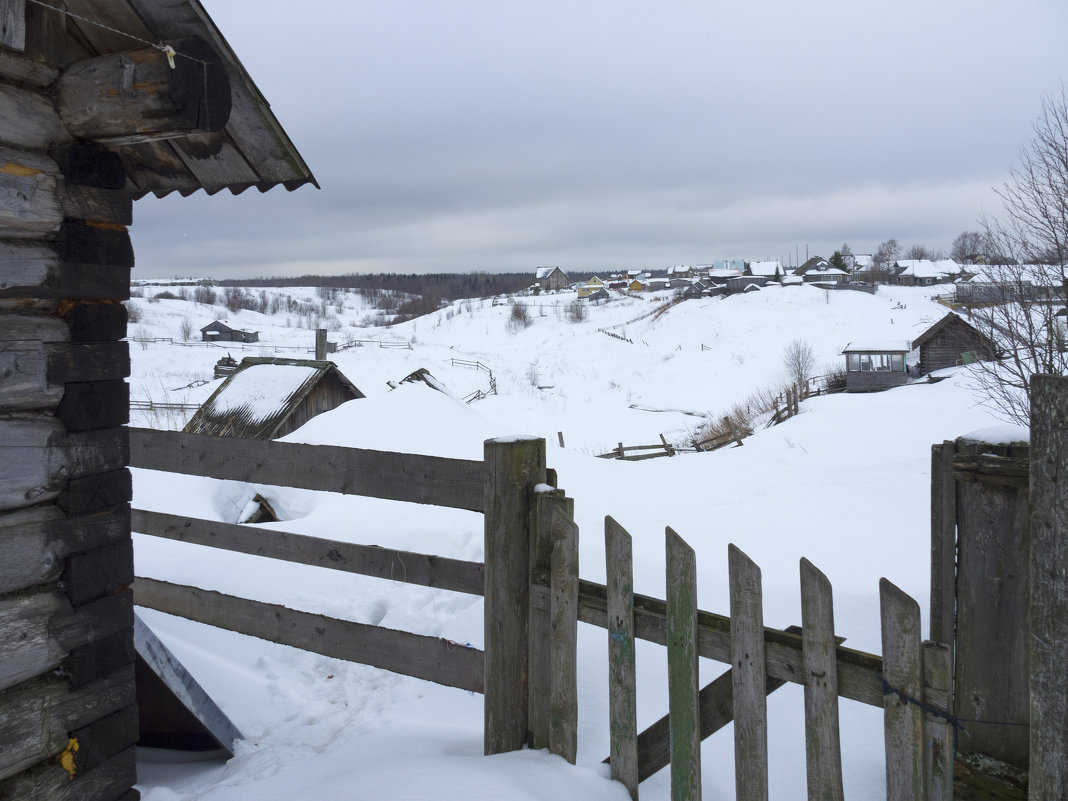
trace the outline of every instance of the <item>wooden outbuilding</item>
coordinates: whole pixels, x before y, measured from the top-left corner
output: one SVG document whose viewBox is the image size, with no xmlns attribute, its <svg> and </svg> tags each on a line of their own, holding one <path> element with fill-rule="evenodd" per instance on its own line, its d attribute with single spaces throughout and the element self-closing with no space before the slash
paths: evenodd
<svg viewBox="0 0 1068 801">
<path fill-rule="evenodd" d="M 568 288 L 569 280 L 566 272 L 556 265 L 550 267 L 540 267 L 536 269 L 536 283 L 543 291 L 555 291 Z"/>
<path fill-rule="evenodd" d="M 0 0 L 0 347 L 0 567 L 0 798 L 33 801 L 62 798 L 83 801 L 131 801 L 137 797 L 134 743 L 138 740 L 138 709 L 135 699 L 129 454 L 126 313 L 134 255 L 129 232 L 133 200 L 149 194 L 265 190 L 280 184 L 291 190 L 315 180 L 231 49 L 197 0 Z"/>
<path fill-rule="evenodd" d="M 262 440 L 274 439 L 292 432 L 314 417 L 335 408 L 348 401 L 364 398 L 364 394 L 348 380 L 333 362 L 270 357 L 247 357 L 194 414 L 183 430 L 188 433 Z"/>
<path fill-rule="evenodd" d="M 842 351 L 846 358 L 846 392 L 863 392 L 884 390 L 907 383 L 908 378 L 906 358 L 910 348 L 908 343 L 903 341 L 881 343 L 867 342 L 850 343 Z"/>
<path fill-rule="evenodd" d="M 226 320 L 216 320 L 201 328 L 202 342 L 228 342 L 253 343 L 259 341 L 259 332 L 231 327 Z"/>
<path fill-rule="evenodd" d="M 918 374 L 922 375 L 946 368 L 981 361 L 990 361 L 997 358 L 998 350 L 995 342 L 954 313 L 950 312 L 924 332 L 912 342 L 912 350 L 919 350 Z"/>
</svg>

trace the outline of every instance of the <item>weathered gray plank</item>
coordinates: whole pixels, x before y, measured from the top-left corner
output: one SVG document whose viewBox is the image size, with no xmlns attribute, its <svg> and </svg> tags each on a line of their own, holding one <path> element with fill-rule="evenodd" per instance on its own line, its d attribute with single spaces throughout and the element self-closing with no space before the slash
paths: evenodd
<svg viewBox="0 0 1068 801">
<path fill-rule="evenodd" d="M 631 537 L 613 518 L 605 517 L 605 536 L 609 661 L 609 702 L 611 778 L 624 784 L 633 800 L 638 798 L 639 766 L 636 702 L 636 667 L 634 623 L 633 561 Z"/>
<path fill-rule="evenodd" d="M 961 480 L 956 481 L 957 566 L 954 671 L 954 714 L 963 718 L 1026 723 L 1029 715 L 1028 665 L 1029 613 L 1030 506 L 1026 481 L 1027 458 L 1005 456 L 1006 446 L 963 439 L 957 440 L 954 465 Z M 958 733 L 957 746 L 960 753 L 982 753 L 1026 770 L 1029 749 L 1028 732 L 1025 726 L 982 726 L 966 726 Z"/>
<path fill-rule="evenodd" d="M 5 779 L 30 767 L 44 759 L 53 758 L 67 746 L 68 733 L 102 717 L 130 706 L 135 701 L 134 666 L 129 665 L 108 676 L 72 691 L 64 677 L 50 674 L 19 685 L 0 693 L 0 706 L 5 712 L 0 718 L 0 779 Z M 33 796 L 3 795 L 12 785 L 0 782 L 0 798 L 22 799 Z M 50 759 L 49 768 L 57 773 L 55 762 Z M 66 774 L 61 773 L 63 780 L 68 781 Z"/>
<path fill-rule="evenodd" d="M 483 507 L 485 511 L 485 669 L 484 750 L 487 755 L 522 749 L 527 742 L 529 726 L 528 705 L 529 649 L 528 629 L 530 588 L 531 522 L 536 486 L 545 481 L 545 441 L 532 438 L 508 438 L 484 442 L 485 470 Z"/>
<path fill-rule="evenodd" d="M 0 50 L 0 76 L 43 89 L 47 88 L 58 76 L 59 70 L 46 64 L 13 52 Z M 9 2 L 25 2 L 25 0 L 5 0 Z"/>
<path fill-rule="evenodd" d="M 925 720 L 925 771 L 928 783 L 926 801 L 953 801 L 955 744 L 953 732 L 946 718 L 928 711 Z M 933 707 L 932 690 L 948 696 L 952 682 L 952 650 L 947 644 L 925 641 L 923 645 L 923 661 L 926 702 Z"/>
<path fill-rule="evenodd" d="M 479 462 L 413 454 L 400 454 L 361 449 L 248 440 L 130 428 L 131 466 L 147 469 L 343 493 L 480 511 L 484 508 L 483 464 Z"/>
<path fill-rule="evenodd" d="M 671 796 L 676 801 L 695 801 L 701 798 L 700 732 L 698 689 L 696 560 L 694 551 L 669 527 L 666 531 L 667 644 L 671 754 Z"/>
<path fill-rule="evenodd" d="M 138 577 L 134 583 L 135 604 L 218 627 L 331 657 L 360 663 L 449 686 L 476 692 L 483 692 L 483 652 L 439 638 L 335 619 L 326 616 L 226 595 L 219 592 Z"/>
<path fill-rule="evenodd" d="M 1052 801 L 1068 797 L 1068 683 L 1065 679 L 1065 666 L 1068 662 L 1068 377 L 1039 375 L 1032 378 L 1030 486 L 1032 506 L 1031 597 L 1030 607 L 1032 634 L 1030 641 L 1030 775 L 1029 800 L 1034 801 Z"/>
<path fill-rule="evenodd" d="M 132 625 L 132 600 L 129 591 L 117 593 L 74 609 L 64 594 L 56 588 L 45 589 L 11 595 L 0 600 L 0 689 L 7 688 L 56 668 L 72 649 L 103 638 Z"/>
<path fill-rule="evenodd" d="M 25 17 L 25 0 L 0 0 L 0 47 L 6 48 L 17 51 L 23 51 L 25 47 L 26 22 Z"/>
<path fill-rule="evenodd" d="M 844 801 L 842 777 L 837 680 L 832 589 L 828 578 L 805 558 L 800 559 L 802 617 L 803 666 L 805 681 L 806 755 L 808 796 L 811 801 Z"/>
<path fill-rule="evenodd" d="M 130 747 L 103 763 L 83 773 L 76 773 L 72 779 L 51 758 L 30 770 L 0 783 L 0 801 L 133 801 L 140 795 L 129 795 L 137 792 L 130 789 L 136 781 L 136 748 Z"/>
<path fill-rule="evenodd" d="M 528 618 L 529 664 L 528 696 L 529 744 L 533 749 L 549 748 L 551 671 L 552 667 L 551 644 L 551 597 L 550 602 L 542 606 L 530 605 Z M 550 587 L 551 576 L 553 508 L 564 498 L 564 492 L 546 484 L 536 488 L 532 513 L 531 533 L 530 578 L 531 586 Z"/>
<path fill-rule="evenodd" d="M 63 219 L 62 203 L 59 190 L 58 167 L 53 160 L 40 154 L 0 146 L 0 237 L 7 239 L 43 237 L 58 230 Z"/>
<path fill-rule="evenodd" d="M 956 533 L 956 486 L 952 468 L 952 461 L 956 451 L 955 443 L 951 440 L 932 446 L 931 477 L 931 583 L 930 636 L 933 641 L 949 643 L 953 640 L 955 615 Z"/>
<path fill-rule="evenodd" d="M 732 543 L 728 549 L 730 584 L 731 646 L 733 681 L 736 796 L 739 801 L 768 801 L 766 670 L 764 648 L 761 574 L 759 567 Z"/>
<path fill-rule="evenodd" d="M 840 646 L 836 650 L 840 696 L 881 708 L 884 702 L 882 690 L 882 661 L 880 656 Z M 768 676 L 803 685 L 801 636 L 766 627 L 764 633 Z M 698 610 L 698 655 L 730 665 L 730 621 L 728 617 Z M 648 596 L 635 594 L 635 634 L 637 638 L 662 645 L 666 645 L 665 602 Z M 608 621 L 605 586 L 580 579 L 579 621 L 607 629 Z M 548 594 L 535 587 L 532 591 L 532 603 L 548 606 Z"/>
<path fill-rule="evenodd" d="M 914 600 L 883 577 L 880 581 L 881 629 L 885 679 L 892 689 L 885 697 L 884 718 L 887 801 L 913 801 L 924 798 L 926 790 L 924 740 L 924 713 L 918 703 L 909 702 L 908 697 L 922 703 L 924 698 L 919 606 Z"/>
<path fill-rule="evenodd" d="M 575 764 L 577 753 L 578 702 L 577 695 L 577 628 L 579 559 L 578 548 L 579 530 L 558 504 L 553 513 L 553 551 L 551 559 L 551 662 L 549 751 Z"/>
<path fill-rule="evenodd" d="M 148 535 L 307 565 L 481 596 L 484 591 L 484 568 L 482 564 L 381 547 L 355 544 L 264 528 L 223 523 L 135 509 L 132 516 L 132 530 Z"/>
</svg>

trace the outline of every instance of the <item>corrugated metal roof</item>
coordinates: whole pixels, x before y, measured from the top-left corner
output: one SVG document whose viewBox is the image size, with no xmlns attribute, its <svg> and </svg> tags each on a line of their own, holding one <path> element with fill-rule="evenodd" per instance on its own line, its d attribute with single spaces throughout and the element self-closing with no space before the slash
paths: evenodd
<svg viewBox="0 0 1068 801">
<path fill-rule="evenodd" d="M 198 0 L 66 0 L 66 9 L 99 25 L 68 16 L 67 27 L 71 56 L 78 59 L 136 49 L 139 41 L 156 42 L 197 36 L 210 44 L 221 57 L 231 85 L 232 111 L 226 127 L 214 133 L 197 134 L 176 139 L 112 147 L 122 158 L 128 177 L 128 189 L 136 198 L 151 193 L 161 197 L 176 191 L 185 196 L 202 189 L 210 195 L 228 188 L 234 195 L 254 186 L 262 192 L 280 184 L 290 191 L 306 184 L 319 185 L 232 49 Z"/>
</svg>

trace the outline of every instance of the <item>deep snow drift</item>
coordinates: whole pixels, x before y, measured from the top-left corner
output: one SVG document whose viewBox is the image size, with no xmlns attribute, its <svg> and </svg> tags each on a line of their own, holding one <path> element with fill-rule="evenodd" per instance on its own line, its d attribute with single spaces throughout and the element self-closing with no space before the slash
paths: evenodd
<svg viewBox="0 0 1068 801">
<path fill-rule="evenodd" d="M 738 448 L 631 463 L 594 459 L 591 454 L 615 446 L 682 438 L 705 414 L 721 412 L 754 390 L 783 380 L 782 350 L 793 338 L 808 341 L 821 362 L 832 363 L 851 339 L 914 338 L 945 313 L 926 290 L 882 288 L 876 296 L 799 287 L 680 304 L 661 317 L 626 326 L 628 343 L 596 331 L 634 318 L 651 308 L 647 300 L 626 298 L 592 309 L 588 321 L 571 324 L 560 311 L 569 296 L 530 299 L 533 325 L 512 335 L 505 331 L 509 305 L 472 301 L 388 330 L 349 326 L 367 312 L 356 304 L 342 315 L 331 340 L 386 338 L 410 342 L 411 350 L 364 345 L 331 357 L 367 396 L 314 419 L 287 440 L 479 459 L 486 438 L 521 433 L 547 437 L 549 463 L 576 504 L 582 577 L 604 581 L 603 517 L 610 514 L 634 535 L 636 592 L 664 597 L 664 528 L 669 525 L 697 550 L 700 608 L 727 613 L 727 543 L 735 543 L 762 567 L 766 625 L 780 628 L 800 622 L 798 561 L 803 555 L 825 572 L 835 588 L 836 629 L 852 648 L 879 652 L 878 579 L 884 575 L 914 597 L 927 615 L 930 445 L 997 423 L 971 393 L 966 374 L 871 395 L 835 395 L 809 399 L 785 424 L 758 432 Z M 140 785 L 146 801 L 387 798 L 424 799 L 626 799 L 600 762 L 608 754 L 606 632 L 580 625 L 580 720 L 578 768 L 538 751 L 481 758 L 482 702 L 478 696 L 248 638 L 149 611 L 141 612 L 246 735 L 230 763 L 164 764 L 142 760 Z M 276 603 L 482 646 L 481 598 L 192 547 L 135 534 L 137 573 Z M 232 522 L 257 490 L 270 495 L 283 520 L 273 528 L 472 560 L 482 557 L 482 516 L 455 510 L 135 471 L 135 506 Z M 217 383 L 166 393 L 209 374 L 225 347 L 133 343 L 133 397 L 194 401 L 205 399 Z M 805 798 L 802 689 L 788 685 L 768 698 L 772 798 Z M 846 797 L 883 798 L 882 710 L 841 701 Z M 237 325 L 261 331 L 259 347 L 231 348 L 232 355 L 299 355 L 313 343 L 313 333 L 261 314 L 228 315 Z M 665 649 L 638 644 L 639 729 L 667 711 Z M 703 783 L 708 797 L 734 798 L 733 738 L 728 726 L 703 745 Z M 198 314 L 196 328 L 211 321 L 212 309 L 172 300 L 138 301 L 144 334 L 176 337 L 182 317 Z M 499 394 L 467 406 L 424 385 L 385 385 L 425 366 L 457 396 L 488 387 L 488 373 L 452 362 L 478 359 L 492 370 Z M 642 798 L 668 798 L 666 769 L 642 784 Z M 702 684 L 726 668 L 702 659 Z"/>
</svg>

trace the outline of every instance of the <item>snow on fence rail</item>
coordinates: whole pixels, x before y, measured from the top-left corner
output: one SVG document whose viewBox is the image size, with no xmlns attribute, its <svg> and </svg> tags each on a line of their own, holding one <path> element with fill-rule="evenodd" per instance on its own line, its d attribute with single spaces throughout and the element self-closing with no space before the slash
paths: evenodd
<svg viewBox="0 0 1068 801">
<path fill-rule="evenodd" d="M 838 696 L 886 708 L 888 799 L 945 800 L 948 724 L 924 711 L 945 707 L 947 683 L 940 667 L 945 647 L 920 643 L 919 605 L 884 579 L 881 586 L 884 658 L 842 647 L 834 638 L 830 583 L 803 559 L 802 633 L 765 628 L 762 622 L 759 568 L 735 547 L 730 548 L 731 616 L 697 610 L 692 549 L 668 528 L 667 601 L 632 593 L 630 535 L 610 518 L 605 519 L 607 585 L 580 580 L 574 507 L 546 468 L 544 440 L 510 439 L 487 441 L 484 462 L 331 447 L 254 441 L 131 428 L 131 464 L 136 467 L 433 504 L 480 511 L 486 515 L 486 564 L 136 510 L 132 528 L 144 534 L 398 581 L 394 565 L 404 562 L 403 582 L 485 596 L 486 650 L 458 648 L 447 640 L 351 622 L 142 577 L 135 579 L 136 603 L 231 630 L 485 694 L 486 712 L 485 751 L 492 754 L 533 745 L 575 760 L 577 731 L 577 622 L 607 628 L 610 648 L 611 771 L 637 797 L 638 783 L 670 762 L 674 798 L 696 798 L 699 791 L 699 740 L 734 720 L 740 799 L 767 797 L 766 695 L 788 681 L 805 685 L 809 780 L 819 797 L 842 797 L 837 722 Z M 633 638 L 668 646 L 670 715 L 639 734 L 635 724 Z M 732 668 L 698 692 L 697 657 L 729 663 Z"/>
</svg>

